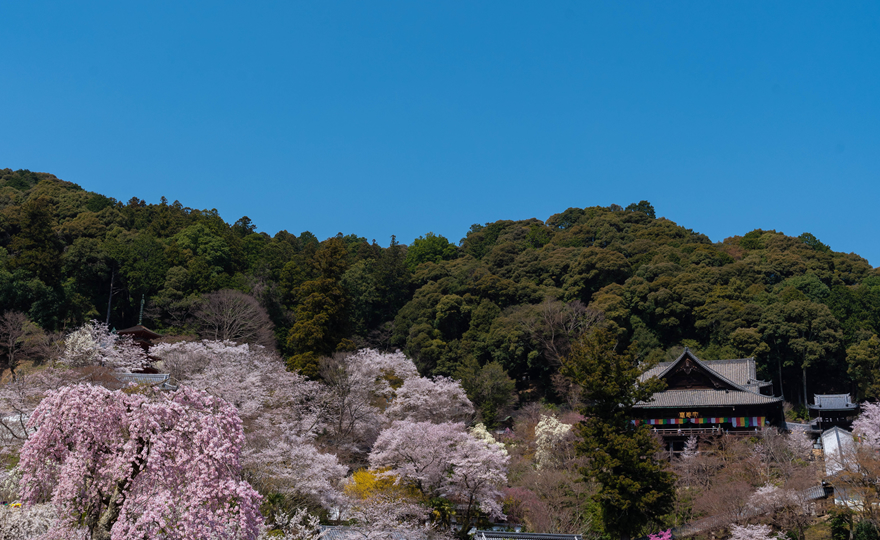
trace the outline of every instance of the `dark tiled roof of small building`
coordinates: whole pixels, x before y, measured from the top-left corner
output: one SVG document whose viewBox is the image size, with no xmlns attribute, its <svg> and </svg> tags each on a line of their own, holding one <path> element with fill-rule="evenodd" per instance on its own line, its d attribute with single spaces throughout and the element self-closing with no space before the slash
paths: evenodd
<svg viewBox="0 0 880 540">
<path fill-rule="evenodd" d="M 154 332 L 147 328 L 142 325 L 137 325 L 135 326 L 120 330 L 116 330 L 118 335 L 130 335 L 142 338 L 143 339 L 154 339 L 162 337 L 159 333 Z"/>
<path fill-rule="evenodd" d="M 473 540 L 505 540 L 582 540 L 582 536 L 573 534 L 530 533 L 516 532 L 492 531 L 477 530 L 472 536 Z"/>
<path fill-rule="evenodd" d="M 852 403 L 850 394 L 830 394 L 826 395 L 816 394 L 814 397 L 814 404 L 808 406 L 808 408 L 818 410 L 854 410 L 858 408 L 857 404 Z"/>
<path fill-rule="evenodd" d="M 335 526 L 321 526 L 321 540 L 417 540 L 426 538 L 426 535 L 413 537 L 400 531 L 373 531 L 357 527 Z"/>
<path fill-rule="evenodd" d="M 169 382 L 170 374 L 127 373 L 118 372 L 113 374 L 120 382 L 127 383 L 133 383 L 139 385 L 146 385 L 157 386 L 161 389 L 166 390 L 176 389 L 177 387 Z"/>
</svg>

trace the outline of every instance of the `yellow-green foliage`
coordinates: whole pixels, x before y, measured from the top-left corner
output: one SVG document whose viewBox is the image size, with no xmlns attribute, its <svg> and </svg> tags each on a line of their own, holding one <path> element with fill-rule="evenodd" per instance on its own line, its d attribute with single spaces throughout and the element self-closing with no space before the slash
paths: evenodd
<svg viewBox="0 0 880 540">
<path fill-rule="evenodd" d="M 398 477 L 388 472 L 389 468 L 363 469 L 354 472 L 348 484 L 344 488 L 344 492 L 351 497 L 362 500 L 367 500 L 375 496 L 380 495 L 392 500 L 407 500 L 412 501 L 418 499 L 420 495 L 418 491 L 414 486 L 405 483 Z"/>
</svg>

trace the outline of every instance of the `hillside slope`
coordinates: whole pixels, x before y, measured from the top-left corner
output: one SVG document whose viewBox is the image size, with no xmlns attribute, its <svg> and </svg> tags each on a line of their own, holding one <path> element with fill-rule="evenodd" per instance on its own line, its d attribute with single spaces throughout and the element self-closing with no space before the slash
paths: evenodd
<svg viewBox="0 0 880 540">
<path fill-rule="evenodd" d="M 0 306 L 25 312 L 45 329 L 62 330 L 92 318 L 109 320 L 117 328 L 136 324 L 141 296 L 147 299 L 145 323 L 170 334 L 193 332 L 192 313 L 200 295 L 220 289 L 237 289 L 256 296 L 271 316 L 280 350 L 297 366 L 309 368 L 320 355 L 355 346 L 400 347 L 413 357 L 424 374 L 475 373 L 495 361 L 530 395 L 561 399 L 552 382 L 558 360 L 583 317 L 600 311 L 625 345 L 634 342 L 644 357 L 666 360 L 686 344 L 706 359 L 757 356 L 763 377 L 783 383 L 787 400 L 802 400 L 802 379 L 806 373 L 809 391 L 855 391 L 849 372 L 857 374 L 863 394 L 870 394 L 880 345 L 880 274 L 858 255 L 835 252 L 808 233 L 796 238 L 772 231 L 755 230 L 719 243 L 664 218 L 656 218 L 650 203 L 604 207 L 572 208 L 548 218 L 474 225 L 457 247 L 431 233 L 408 246 L 381 247 L 353 234 L 319 241 L 311 232 L 260 234 L 246 216 L 229 225 L 214 210 L 197 210 L 175 203 L 148 204 L 134 197 L 124 204 L 47 174 L 0 169 Z"/>
</svg>

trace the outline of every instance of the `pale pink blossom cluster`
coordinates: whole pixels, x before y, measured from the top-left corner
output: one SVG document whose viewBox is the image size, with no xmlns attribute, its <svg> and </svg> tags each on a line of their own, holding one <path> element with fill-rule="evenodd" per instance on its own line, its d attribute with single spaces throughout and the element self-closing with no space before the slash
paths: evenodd
<svg viewBox="0 0 880 540">
<path fill-rule="evenodd" d="M 262 519 L 259 510 L 260 496 L 241 478 L 240 451 L 245 439 L 241 422 L 234 406 L 199 390 L 183 387 L 174 393 L 149 390 L 139 393 L 112 391 L 97 386 L 74 385 L 50 393 L 32 414 L 27 427 L 37 430 L 21 450 L 21 492 L 23 503 L 35 504 L 51 500 L 60 518 L 53 523 L 50 535 L 72 539 L 87 530 L 94 536 L 119 540 L 147 538 L 185 539 L 200 538 L 256 539 Z"/>
<path fill-rule="evenodd" d="M 386 417 L 390 420 L 399 420 L 406 419 L 417 422 L 422 421 L 451 421 L 456 422 L 469 420 L 474 414 L 473 405 L 467 397 L 459 381 L 440 376 L 431 379 L 416 376 L 406 379 L 401 386 L 395 392 L 394 399 L 386 410 Z"/>
<path fill-rule="evenodd" d="M 21 540 L 39 538 L 47 533 L 57 518 L 55 508 L 49 504 L 37 504 L 35 505 L 24 505 L 20 507 L 12 506 L 0 506 L 0 539 Z M 84 535 L 68 537 L 65 540 L 85 540 Z"/>
<path fill-rule="evenodd" d="M 799 459 L 806 460 L 812 458 L 813 452 L 813 440 L 804 432 L 791 432 L 785 439 L 788 450 Z"/>
<path fill-rule="evenodd" d="M 323 428 L 323 411 L 327 397 L 325 388 L 321 383 L 310 381 L 298 373 L 288 371 L 280 357 L 262 347 L 245 344 L 237 345 L 231 342 L 202 341 L 155 345 L 151 350 L 151 354 L 161 359 L 162 366 L 171 371 L 180 383 L 200 389 L 235 405 L 245 425 L 246 432 L 267 429 L 311 439 Z"/>
<path fill-rule="evenodd" d="M 781 533 L 777 536 L 772 534 L 772 528 L 768 525 L 733 525 L 730 530 L 731 535 L 729 540 L 774 540 L 787 538 Z"/>
<path fill-rule="evenodd" d="M 27 440 L 29 433 L 27 426 L 27 422 L 31 414 L 45 397 L 52 391 L 67 385 L 74 384 L 81 379 L 82 375 L 71 370 L 51 368 L 32 373 L 21 374 L 5 383 L 0 385 L 0 452 L 14 452 Z"/>
<path fill-rule="evenodd" d="M 427 497 L 444 497 L 465 506 L 465 512 L 457 517 L 467 526 L 476 515 L 477 509 L 493 517 L 502 517 L 500 487 L 505 484 L 509 458 L 502 445 L 470 435 L 461 421 L 472 418 L 474 410 L 459 382 L 442 376 L 432 379 L 420 377 L 412 361 L 399 352 L 389 354 L 366 348 L 334 364 L 324 374 L 330 385 L 332 407 L 330 416 L 338 422 L 337 433 L 348 433 L 350 440 L 365 443 L 370 450 L 368 460 L 373 469 L 386 469 L 400 481 L 414 485 Z M 392 527 L 391 522 L 407 528 L 409 535 L 428 534 L 431 530 L 415 527 L 418 504 L 409 509 L 408 503 L 388 501 L 383 505 L 380 497 L 371 499 L 368 504 L 360 501 L 350 507 L 350 517 L 374 532 Z"/>
<path fill-rule="evenodd" d="M 322 376 L 327 383 L 330 398 L 327 409 L 329 438 L 335 447 L 343 451 L 362 455 L 369 451 L 380 430 L 392 421 L 405 419 L 436 422 L 459 421 L 470 419 L 473 414 L 473 406 L 458 381 L 443 377 L 431 379 L 420 377 L 413 362 L 400 352 L 382 353 L 373 349 L 364 349 L 341 359 L 337 358 L 326 361 L 322 369 Z"/>
<path fill-rule="evenodd" d="M 451 540 L 451 534 L 436 527 L 428 521 L 429 509 L 415 503 L 387 497 L 381 494 L 376 494 L 367 501 L 358 501 L 345 509 L 345 516 L 354 526 L 345 530 L 344 537 L 351 540 L 392 540 L 396 538 L 405 538 L 409 540 Z"/>
<path fill-rule="evenodd" d="M 282 361 L 272 352 L 260 346 L 238 345 L 231 342 L 202 341 L 156 346 L 151 352 L 162 360 L 166 368 L 173 369 L 181 383 L 201 389 L 234 405 L 243 421 L 246 437 L 242 460 L 250 481 L 278 492 L 306 499 L 328 507 L 336 503 L 341 495 L 336 485 L 349 471 L 334 454 L 321 453 L 313 443 L 326 426 L 327 389 L 320 383 L 308 380 L 298 373 L 288 371 Z"/>
<path fill-rule="evenodd" d="M 282 512 L 276 513 L 274 517 L 274 527 L 265 527 L 259 536 L 259 540 L 312 540 L 320 540 L 329 534 L 329 530 L 325 529 L 321 530 L 320 521 L 318 517 L 309 513 L 306 508 L 298 508 L 292 515 Z"/>
<path fill-rule="evenodd" d="M 699 442 L 698 438 L 692 434 L 686 441 L 683 452 L 682 451 L 681 458 L 685 460 L 690 460 L 694 458 L 699 455 L 699 449 L 698 451 Z"/>
<path fill-rule="evenodd" d="M 477 508 L 491 517 L 503 518 L 500 502 L 502 495 L 500 489 L 505 485 L 509 457 L 497 447 L 469 434 L 462 423 L 447 423 L 415 422 L 404 420 L 395 422 L 380 434 L 369 456 L 369 462 L 372 468 L 386 468 L 403 479 L 414 484 L 420 491 L 429 496 L 441 496 L 466 506 L 465 514 L 461 516 L 469 523 Z"/>
<path fill-rule="evenodd" d="M 66 336 L 60 362 L 71 367 L 100 366 L 124 372 L 129 372 L 141 369 L 149 364 L 149 360 L 143 349 L 137 345 L 130 336 L 120 336 L 115 333 L 110 332 L 107 325 L 94 320 L 83 325 Z"/>
<path fill-rule="evenodd" d="M 393 353 L 383 353 L 373 349 L 361 349 L 346 358 L 347 367 L 353 375 L 364 382 L 373 381 L 376 386 L 371 390 L 378 395 L 392 396 L 393 392 L 393 387 L 391 383 L 394 379 L 405 380 L 419 376 L 415 364 L 399 350 Z"/>
<path fill-rule="evenodd" d="M 880 449 L 880 403 L 865 402 L 861 404 L 861 413 L 857 419 L 853 422 L 853 432 L 857 434 L 863 443 L 875 449 Z"/>
<path fill-rule="evenodd" d="M 756 510 L 770 510 L 789 505 L 796 505 L 800 503 L 801 499 L 797 491 L 782 489 L 772 484 L 768 483 L 757 489 L 752 495 L 749 501 L 749 505 Z"/>
</svg>

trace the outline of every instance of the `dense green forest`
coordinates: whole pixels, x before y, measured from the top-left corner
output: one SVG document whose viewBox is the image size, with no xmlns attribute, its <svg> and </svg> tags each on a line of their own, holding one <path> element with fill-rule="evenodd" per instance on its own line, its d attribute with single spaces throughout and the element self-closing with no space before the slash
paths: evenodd
<svg viewBox="0 0 880 540">
<path fill-rule="evenodd" d="M 802 401 L 805 376 L 810 394 L 816 391 L 857 391 L 861 397 L 876 397 L 880 323 L 880 273 L 859 256 L 835 252 L 808 232 L 796 237 L 758 229 L 714 244 L 704 235 L 657 216 L 647 201 L 626 206 L 570 208 L 543 221 L 535 219 L 473 225 L 458 245 L 430 232 L 406 247 L 392 240 L 387 249 L 354 234 L 320 240 L 310 233 L 260 233 L 246 216 L 229 225 L 215 210 L 198 210 L 165 200 L 153 205 L 134 197 L 125 204 L 47 174 L 0 169 L 0 307 L 24 312 L 46 331 L 65 331 L 94 318 L 119 328 L 137 324 L 142 296 L 147 300 L 143 323 L 167 334 L 194 334 L 192 314 L 202 295 L 222 289 L 237 289 L 258 299 L 272 321 L 277 347 L 291 365 L 315 376 L 318 357 L 363 346 L 405 350 L 425 374 L 483 374 L 489 381 L 500 366 L 515 381 L 524 399 L 564 400 L 564 387 L 554 375 L 570 338 L 588 325 L 602 319 L 624 345 L 635 342 L 642 358 L 669 359 L 687 345 L 704 359 L 756 356 L 764 379 L 772 379 L 790 402 Z"/>
</svg>

